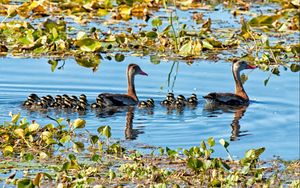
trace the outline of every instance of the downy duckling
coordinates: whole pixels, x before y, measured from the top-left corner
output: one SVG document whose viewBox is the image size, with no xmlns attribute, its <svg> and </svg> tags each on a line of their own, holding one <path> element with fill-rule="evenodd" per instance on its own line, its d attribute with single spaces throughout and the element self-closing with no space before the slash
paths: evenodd
<svg viewBox="0 0 300 188">
<path fill-rule="evenodd" d="M 138 103 L 138 107 L 141 108 L 147 108 L 148 107 L 147 102 L 143 101 L 141 101 Z"/>
<path fill-rule="evenodd" d="M 67 109 L 68 108 L 72 108 L 73 106 L 71 102 L 72 101 L 67 100 L 64 100 L 61 106 L 62 108 Z"/>
<path fill-rule="evenodd" d="M 156 105 L 154 105 L 154 101 L 151 97 L 150 99 L 148 99 L 146 103 L 148 105 L 146 106 L 152 108 Z"/>
<path fill-rule="evenodd" d="M 192 94 L 187 100 L 188 104 L 191 105 L 197 105 L 198 103 L 197 95 L 196 94 Z"/>
<path fill-rule="evenodd" d="M 86 103 L 80 102 L 79 102 L 75 108 L 77 111 L 86 111 L 87 110 L 86 106 L 87 107 Z"/>
<path fill-rule="evenodd" d="M 23 106 L 26 107 L 32 107 L 33 106 L 35 102 L 33 100 L 29 99 L 25 101 L 24 100 Z"/>
<path fill-rule="evenodd" d="M 161 100 L 161 105 L 168 107 L 172 104 L 172 102 L 166 99 L 162 101 Z"/>
<path fill-rule="evenodd" d="M 178 100 L 178 98 L 175 102 L 174 106 L 176 107 L 174 108 L 181 109 L 185 106 L 185 102 L 181 100 Z"/>
<path fill-rule="evenodd" d="M 33 94 L 35 93 L 31 94 L 27 97 L 27 100 L 31 100 L 35 102 L 38 102 L 40 99 L 37 94 Z"/>
<path fill-rule="evenodd" d="M 177 98 L 177 100 L 182 102 L 186 102 L 186 98 L 182 95 L 178 95 Z"/>
<path fill-rule="evenodd" d="M 168 93 L 166 99 L 167 100 L 171 102 L 172 103 L 174 103 L 175 99 L 174 94 L 172 93 Z"/>
<path fill-rule="evenodd" d="M 87 98 L 85 94 L 81 94 L 79 98 L 80 99 L 85 100 L 83 101 L 87 102 Z"/>
</svg>

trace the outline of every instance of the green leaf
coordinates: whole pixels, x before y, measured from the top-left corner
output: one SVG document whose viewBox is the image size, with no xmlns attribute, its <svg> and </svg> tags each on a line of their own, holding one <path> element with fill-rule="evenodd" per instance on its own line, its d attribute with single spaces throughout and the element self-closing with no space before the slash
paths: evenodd
<svg viewBox="0 0 300 188">
<path fill-rule="evenodd" d="M 51 70 L 53 73 L 56 68 L 58 64 L 58 61 L 54 60 L 50 60 L 49 59 L 48 64 L 51 64 Z"/>
<path fill-rule="evenodd" d="M 160 57 L 156 55 L 150 55 L 150 62 L 154 64 L 159 64 L 160 62 Z"/>
<path fill-rule="evenodd" d="M 76 156 L 73 154 L 69 154 L 68 157 L 70 160 L 76 160 Z"/>
<path fill-rule="evenodd" d="M 71 137 L 70 135 L 65 135 L 67 136 L 63 136 L 59 141 L 61 143 L 65 143 L 69 141 L 70 141 Z"/>
<path fill-rule="evenodd" d="M 119 53 L 118 52 L 115 56 L 115 60 L 118 62 L 120 62 L 124 61 L 125 57 L 123 54 Z"/>
<path fill-rule="evenodd" d="M 34 124 L 30 124 L 28 128 L 29 132 L 33 132 L 39 129 L 40 125 L 36 123 L 32 123 Z"/>
<path fill-rule="evenodd" d="M 209 146 L 212 147 L 215 145 L 215 139 L 213 137 L 209 137 L 207 141 Z"/>
<path fill-rule="evenodd" d="M 229 145 L 229 143 L 223 139 L 220 139 L 219 142 L 224 148 L 227 148 Z"/>
<path fill-rule="evenodd" d="M 101 44 L 98 40 L 91 38 L 86 38 L 78 40 L 77 40 L 75 44 L 80 47 L 80 50 L 87 52 L 93 52 L 99 50 L 101 48 Z"/>
<path fill-rule="evenodd" d="M 278 76 L 280 76 L 280 72 L 278 67 L 274 67 L 271 71 L 273 75 L 274 74 Z"/>
<path fill-rule="evenodd" d="M 102 131 L 102 135 L 106 136 L 106 137 L 108 140 L 111 136 L 111 130 L 110 126 L 105 126 Z"/>
<path fill-rule="evenodd" d="M 280 15 L 261 15 L 256 17 L 255 17 L 251 19 L 248 23 L 250 26 L 255 27 L 263 26 L 274 27 L 271 25 L 281 17 Z"/>
<path fill-rule="evenodd" d="M 34 159 L 34 158 L 33 154 L 29 153 L 26 153 L 22 156 L 23 160 L 28 161 L 30 161 Z"/>
<path fill-rule="evenodd" d="M 154 18 L 151 23 L 152 23 L 152 26 L 157 27 L 161 26 L 162 24 L 162 20 L 161 19 L 157 17 L 158 18 Z"/>
<path fill-rule="evenodd" d="M 17 188 L 34 188 L 34 186 L 31 180 L 26 178 L 27 179 L 19 179 L 17 182 Z"/>
<path fill-rule="evenodd" d="M 6 156 L 12 153 L 13 153 L 13 147 L 11 146 L 5 146 L 5 147 L 2 152 L 3 152 L 4 156 Z"/>
<path fill-rule="evenodd" d="M 146 33 L 146 36 L 151 39 L 154 39 L 158 37 L 158 34 L 157 33 L 153 31 L 150 31 Z"/>
<path fill-rule="evenodd" d="M 84 128 L 86 123 L 86 121 L 82 119 L 78 118 L 79 119 L 76 119 L 73 123 L 74 128 L 76 129 L 80 128 Z"/>
<path fill-rule="evenodd" d="M 293 64 L 290 66 L 290 70 L 293 72 L 298 72 L 300 69 L 300 65 L 298 64 Z"/>
<path fill-rule="evenodd" d="M 17 124 L 17 122 L 20 117 L 20 112 L 17 114 L 13 114 L 12 117 L 11 122 L 15 124 L 16 122 Z"/>
<path fill-rule="evenodd" d="M 75 151 L 75 152 L 80 153 L 84 148 L 84 144 L 81 142 L 75 142 L 73 143 L 73 147 Z"/>
<path fill-rule="evenodd" d="M 192 45 L 193 47 L 192 42 L 193 41 L 190 41 L 186 43 L 187 44 L 182 45 L 180 49 L 179 50 L 179 54 L 185 56 L 191 55 L 192 51 Z"/>
<path fill-rule="evenodd" d="M 99 139 L 100 138 L 96 135 L 92 135 L 90 139 L 91 139 L 91 143 L 94 144 L 96 144 Z"/>
<path fill-rule="evenodd" d="M 243 85 L 248 79 L 248 76 L 246 74 L 242 73 L 241 77 L 241 81 Z"/>
<path fill-rule="evenodd" d="M 188 167 L 195 171 L 199 171 L 203 166 L 203 162 L 196 158 L 189 158 L 187 164 Z"/>
<path fill-rule="evenodd" d="M 100 160 L 100 156 L 96 154 L 94 154 L 91 158 L 92 161 L 96 162 Z"/>
</svg>

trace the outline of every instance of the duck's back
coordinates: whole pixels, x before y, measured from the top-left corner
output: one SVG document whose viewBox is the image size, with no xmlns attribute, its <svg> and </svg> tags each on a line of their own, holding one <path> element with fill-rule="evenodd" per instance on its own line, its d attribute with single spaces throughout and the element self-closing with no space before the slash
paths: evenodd
<svg viewBox="0 0 300 188">
<path fill-rule="evenodd" d="M 101 93 L 103 94 L 99 95 L 103 100 L 103 104 L 106 106 L 132 106 L 137 104 L 138 102 L 138 101 L 133 99 L 131 96 L 124 94 L 117 94 L 105 93 Z"/>
<path fill-rule="evenodd" d="M 213 103 L 229 105 L 243 105 L 248 103 L 249 101 L 235 94 L 231 93 L 220 93 L 212 92 L 214 93 L 210 93 L 207 95 L 202 97 L 205 98 L 208 103 Z"/>
</svg>

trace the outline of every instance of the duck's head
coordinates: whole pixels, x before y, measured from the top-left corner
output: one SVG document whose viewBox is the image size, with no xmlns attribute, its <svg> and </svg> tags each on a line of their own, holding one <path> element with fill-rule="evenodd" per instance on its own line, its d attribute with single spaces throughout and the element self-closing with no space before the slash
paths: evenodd
<svg viewBox="0 0 300 188">
<path fill-rule="evenodd" d="M 128 67 L 128 73 L 129 75 L 133 75 L 134 76 L 139 74 L 140 75 L 148 76 L 148 74 L 143 71 L 142 70 L 138 65 L 134 64 L 129 64 Z"/>
<path fill-rule="evenodd" d="M 246 61 L 237 61 L 233 63 L 233 70 L 237 72 L 239 72 L 245 69 L 254 69 L 258 67 L 256 66 L 251 65 Z"/>
</svg>

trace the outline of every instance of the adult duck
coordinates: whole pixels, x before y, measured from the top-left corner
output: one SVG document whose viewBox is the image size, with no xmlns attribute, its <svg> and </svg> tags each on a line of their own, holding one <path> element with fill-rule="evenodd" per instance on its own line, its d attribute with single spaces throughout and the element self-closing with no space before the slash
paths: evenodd
<svg viewBox="0 0 300 188">
<path fill-rule="evenodd" d="M 127 94 L 119 94 L 103 93 L 98 96 L 99 97 L 103 99 L 103 105 L 106 106 L 130 106 L 138 104 L 138 98 L 136 94 L 134 81 L 134 77 L 137 75 L 143 75 L 148 76 L 148 74 L 143 71 L 142 70 L 138 65 L 134 64 L 129 64 L 127 70 L 128 91 Z"/>
<path fill-rule="evenodd" d="M 234 61 L 232 65 L 232 71 L 235 82 L 235 93 L 218 93 L 214 92 L 209 94 L 205 96 L 202 97 L 205 98 L 208 103 L 224 105 L 245 105 L 249 103 L 249 98 L 243 87 L 240 75 L 240 72 L 245 69 L 254 69 L 257 67 L 249 65 L 246 61 Z"/>
</svg>

